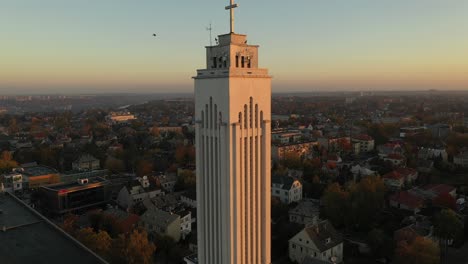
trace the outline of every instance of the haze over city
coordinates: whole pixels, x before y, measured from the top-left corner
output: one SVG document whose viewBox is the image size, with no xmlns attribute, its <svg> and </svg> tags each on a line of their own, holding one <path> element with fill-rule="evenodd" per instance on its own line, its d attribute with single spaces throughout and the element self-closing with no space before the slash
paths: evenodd
<svg viewBox="0 0 468 264">
<path fill-rule="evenodd" d="M 0 64 L 0 94 L 27 93 L 108 93 L 131 92 L 140 93 L 193 92 L 191 77 L 195 75 L 195 69 L 203 68 L 204 58 L 203 47 L 210 44 L 209 31 L 205 30 L 211 22 L 213 46 L 217 35 L 228 32 L 227 12 L 223 10 L 225 3 L 213 0 L 201 1 L 140 1 L 136 3 L 125 1 L 65 1 L 55 0 L 33 1 L 2 0 L 0 14 L 2 29 L 2 48 Z M 292 2 L 260 0 L 262 1 L 240 1 L 241 8 L 236 11 L 236 33 L 251 34 L 249 42 L 259 44 L 263 47 L 260 54 L 261 67 L 269 68 L 274 77 L 273 92 L 340 90 L 468 90 L 468 16 L 468 1 L 370 1 L 314 1 L 300 0 Z"/>
</svg>

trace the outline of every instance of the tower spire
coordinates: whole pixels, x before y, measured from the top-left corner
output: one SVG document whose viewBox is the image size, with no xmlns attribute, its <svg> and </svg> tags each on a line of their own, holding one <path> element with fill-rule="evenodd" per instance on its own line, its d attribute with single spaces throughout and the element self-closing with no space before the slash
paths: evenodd
<svg viewBox="0 0 468 264">
<path fill-rule="evenodd" d="M 234 8 L 237 8 L 238 6 L 238 4 L 233 2 L 235 1 L 234 0 L 230 0 L 230 5 L 225 7 L 226 10 L 230 10 L 230 33 L 234 33 Z"/>
</svg>

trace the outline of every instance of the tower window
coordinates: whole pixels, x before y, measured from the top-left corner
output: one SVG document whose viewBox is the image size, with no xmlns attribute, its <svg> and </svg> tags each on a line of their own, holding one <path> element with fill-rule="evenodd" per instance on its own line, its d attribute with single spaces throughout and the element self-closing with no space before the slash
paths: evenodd
<svg viewBox="0 0 468 264">
<path fill-rule="evenodd" d="M 239 66 L 239 57 L 240 56 L 236 55 L 236 68 L 240 67 Z"/>
<path fill-rule="evenodd" d="M 213 63 L 212 68 L 217 68 L 217 58 L 215 57 L 213 57 Z"/>
<path fill-rule="evenodd" d="M 251 68 L 251 58 L 249 57 L 247 57 L 247 68 Z"/>
<path fill-rule="evenodd" d="M 244 68 L 245 66 L 245 58 L 243 55 L 241 58 L 241 67 Z"/>
</svg>

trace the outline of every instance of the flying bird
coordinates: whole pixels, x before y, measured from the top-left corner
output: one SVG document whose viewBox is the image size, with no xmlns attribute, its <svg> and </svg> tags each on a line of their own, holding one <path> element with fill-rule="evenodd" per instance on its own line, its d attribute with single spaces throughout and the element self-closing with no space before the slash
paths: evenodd
<svg viewBox="0 0 468 264">
<path fill-rule="evenodd" d="M 156 37 L 158 35 L 154 33 L 153 36 Z"/>
</svg>

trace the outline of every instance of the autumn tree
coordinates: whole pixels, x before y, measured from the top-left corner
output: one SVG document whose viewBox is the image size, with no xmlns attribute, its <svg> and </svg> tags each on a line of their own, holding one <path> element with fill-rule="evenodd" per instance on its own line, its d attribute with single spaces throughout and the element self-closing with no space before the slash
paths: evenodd
<svg viewBox="0 0 468 264">
<path fill-rule="evenodd" d="M 176 185 L 174 188 L 177 190 L 184 190 L 192 188 L 195 188 L 196 184 L 196 179 L 195 175 L 192 171 L 188 170 L 185 170 L 180 173 L 179 174 L 177 180 Z"/>
<path fill-rule="evenodd" d="M 116 217 L 112 215 L 98 212 L 89 215 L 88 219 L 92 228 L 96 231 L 100 230 L 104 230 L 105 231 L 113 237 L 116 237 L 122 232 L 120 223 Z"/>
<path fill-rule="evenodd" d="M 137 162 L 137 169 L 136 167 L 137 176 L 141 177 L 144 176 L 151 174 L 153 170 L 153 166 L 152 162 L 148 160 L 142 159 Z"/>
<path fill-rule="evenodd" d="M 376 216 L 381 209 L 384 202 L 384 198 L 385 188 L 382 180 L 380 177 L 368 176 L 370 177 L 365 177 L 358 183 L 352 185 L 346 189 L 344 189 L 337 183 L 330 185 L 326 190 L 323 196 L 324 212 L 334 225 L 339 226 L 345 225 L 359 230 L 366 230 L 370 227 Z"/>
<path fill-rule="evenodd" d="M 189 163 L 193 163 L 195 160 L 195 148 L 192 146 L 185 146 L 181 145 L 177 147 L 175 151 L 175 158 L 176 162 L 180 164 Z"/>
<path fill-rule="evenodd" d="M 125 171 L 125 166 L 124 162 L 120 159 L 119 159 L 109 156 L 106 160 L 105 164 L 105 168 L 112 172 L 121 172 Z"/>
<path fill-rule="evenodd" d="M 146 264 L 152 263 L 153 255 L 156 249 L 156 247 L 153 243 L 148 240 L 147 232 L 143 230 L 134 229 L 132 233 L 126 235 L 122 234 L 118 236 L 118 238 L 114 240 L 113 249 L 113 259 L 112 263 L 120 263 L 137 264 L 141 263 Z"/>
<path fill-rule="evenodd" d="M 90 249 L 100 255 L 104 257 L 108 255 L 110 251 L 112 243 L 112 239 L 106 231 L 100 230 L 96 232 L 91 228 L 83 228 L 78 231 L 76 235 L 77 240 L 78 240 L 85 245 Z"/>
<path fill-rule="evenodd" d="M 11 153 L 8 151 L 4 151 L 1 153 L 0 166 L 0 172 L 4 173 L 7 172 L 11 171 L 12 169 L 17 167 L 18 166 L 17 162 L 13 160 Z"/>
<path fill-rule="evenodd" d="M 65 216 L 62 224 L 61 225 L 62 229 L 69 234 L 74 235 L 75 231 L 76 231 L 77 227 L 78 216 L 73 214 L 69 214 Z"/>
<path fill-rule="evenodd" d="M 437 244 L 431 240 L 427 238 L 421 237 L 417 237 L 410 243 L 404 241 L 400 242 L 397 247 L 395 256 L 397 264 L 412 264 L 416 263 L 421 264 L 440 264 L 440 250 Z"/>
</svg>

